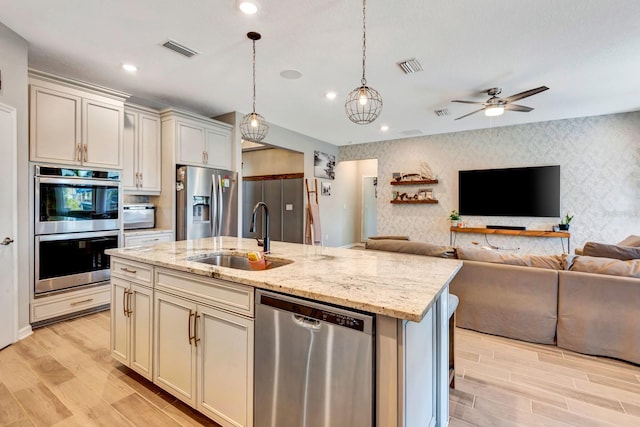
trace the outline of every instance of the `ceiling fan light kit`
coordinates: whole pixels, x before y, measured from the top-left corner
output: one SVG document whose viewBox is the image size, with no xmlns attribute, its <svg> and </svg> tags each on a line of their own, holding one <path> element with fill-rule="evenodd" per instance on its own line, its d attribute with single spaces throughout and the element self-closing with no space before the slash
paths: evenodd
<svg viewBox="0 0 640 427">
<path fill-rule="evenodd" d="M 381 96 L 378 91 L 367 85 L 367 81 L 365 76 L 366 50 L 366 0 L 363 0 L 363 36 L 362 59 L 362 72 L 361 85 L 350 92 L 347 96 L 345 103 L 345 111 L 349 119 L 354 123 L 363 125 L 371 123 L 376 120 L 382 110 L 383 104 Z"/>
<path fill-rule="evenodd" d="M 514 104 L 512 102 L 540 93 L 549 89 L 547 86 L 542 86 L 537 88 L 528 90 L 508 97 L 502 98 L 497 96 L 503 91 L 498 87 L 489 89 L 487 93 L 490 97 L 487 101 L 483 102 L 476 101 L 454 100 L 451 102 L 470 104 L 482 105 L 483 107 L 455 119 L 458 120 L 469 116 L 481 111 L 485 110 L 485 116 L 493 117 L 498 116 L 503 114 L 505 110 L 521 112 L 529 112 L 533 110 L 533 108 L 525 106 Z"/>
<path fill-rule="evenodd" d="M 253 58 L 252 62 L 253 66 L 253 106 L 252 113 L 246 115 L 241 119 L 239 127 L 241 132 L 242 139 L 246 141 L 257 142 L 261 142 L 267 135 L 269 127 L 264 117 L 255 111 L 256 99 L 256 91 L 255 54 L 255 42 L 261 39 L 261 35 L 256 32 L 248 32 L 247 37 L 253 41 Z"/>
</svg>

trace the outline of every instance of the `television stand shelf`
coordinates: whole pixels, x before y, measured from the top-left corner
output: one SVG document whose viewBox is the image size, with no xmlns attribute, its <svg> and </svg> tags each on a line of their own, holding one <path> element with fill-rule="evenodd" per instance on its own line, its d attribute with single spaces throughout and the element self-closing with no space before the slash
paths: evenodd
<svg viewBox="0 0 640 427">
<path fill-rule="evenodd" d="M 506 235 L 530 237 L 557 238 L 567 238 L 567 252 L 570 253 L 570 233 L 566 231 L 557 231 L 559 232 L 540 230 L 520 230 L 498 229 L 463 227 L 450 227 L 450 245 L 454 245 L 455 235 L 457 233 L 491 234 L 500 235 Z"/>
</svg>

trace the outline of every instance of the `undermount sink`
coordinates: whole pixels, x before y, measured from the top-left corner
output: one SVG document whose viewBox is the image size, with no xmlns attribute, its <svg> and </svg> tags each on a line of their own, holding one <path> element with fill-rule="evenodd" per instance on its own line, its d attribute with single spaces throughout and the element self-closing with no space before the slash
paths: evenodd
<svg viewBox="0 0 640 427">
<path fill-rule="evenodd" d="M 189 261 L 196 262 L 223 267 L 250 271 L 268 269 L 272 269 L 292 263 L 292 261 L 279 259 L 266 258 L 266 268 L 259 266 L 256 267 L 256 264 L 251 265 L 247 257 L 242 255 L 238 255 L 222 253 L 211 253 L 185 258 Z"/>
</svg>

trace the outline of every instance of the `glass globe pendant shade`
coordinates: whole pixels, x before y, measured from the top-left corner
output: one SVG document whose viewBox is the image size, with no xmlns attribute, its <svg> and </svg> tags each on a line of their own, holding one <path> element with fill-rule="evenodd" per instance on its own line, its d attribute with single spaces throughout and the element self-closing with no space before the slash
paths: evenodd
<svg viewBox="0 0 640 427">
<path fill-rule="evenodd" d="M 345 109 L 347 116 L 352 122 L 362 125 L 372 123 L 379 115 L 381 113 L 383 104 L 381 96 L 378 91 L 365 85 L 362 85 L 349 93 L 345 103 Z"/>
<path fill-rule="evenodd" d="M 240 122 L 240 129 L 243 140 L 253 142 L 261 142 L 267 135 L 269 127 L 262 115 L 253 112 L 244 116 Z"/>
</svg>

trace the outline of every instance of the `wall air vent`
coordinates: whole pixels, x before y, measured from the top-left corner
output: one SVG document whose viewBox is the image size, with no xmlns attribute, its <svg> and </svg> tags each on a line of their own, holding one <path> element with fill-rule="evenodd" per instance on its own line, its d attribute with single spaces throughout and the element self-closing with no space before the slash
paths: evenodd
<svg viewBox="0 0 640 427">
<path fill-rule="evenodd" d="M 408 59 L 397 63 L 401 69 L 402 69 L 405 74 L 409 74 L 421 71 L 423 71 L 423 69 L 421 65 L 417 59 L 415 58 L 411 58 L 413 59 Z"/>
<path fill-rule="evenodd" d="M 434 109 L 434 114 L 435 112 L 436 116 L 441 117 L 449 116 L 450 114 L 450 113 L 447 108 L 443 108 L 445 109 L 435 110 Z"/>
<path fill-rule="evenodd" d="M 198 52 L 180 44 L 172 40 L 170 40 L 161 45 L 173 51 L 189 58 L 190 58 L 198 54 Z"/>
</svg>

